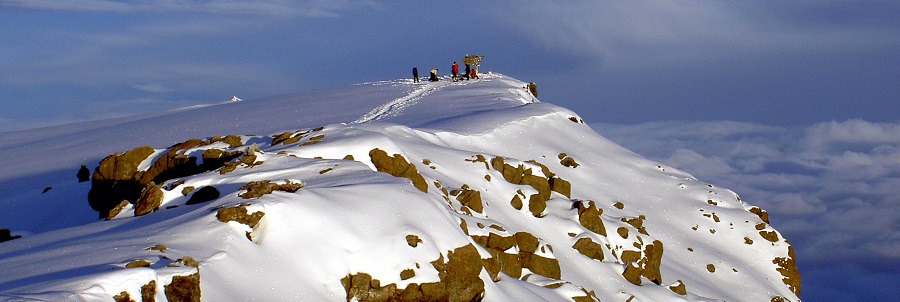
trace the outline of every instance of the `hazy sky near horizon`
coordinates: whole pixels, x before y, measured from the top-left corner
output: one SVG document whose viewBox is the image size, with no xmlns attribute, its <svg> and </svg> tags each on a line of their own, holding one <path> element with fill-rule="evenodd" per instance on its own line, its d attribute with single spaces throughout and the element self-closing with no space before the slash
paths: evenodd
<svg viewBox="0 0 900 302">
<path fill-rule="evenodd" d="M 389 2 L 383 1 L 187 0 L 0 0 L 0 132 L 137 114 L 229 100 L 234 95 L 247 101 L 268 96 L 408 77 L 415 64 L 423 75 L 432 67 L 445 73 L 467 53 L 486 56 L 481 70 L 498 72 L 538 85 L 540 100 L 572 109 L 605 136 L 644 156 L 682 169 L 704 180 L 733 190 L 773 213 L 773 224 L 797 245 L 806 301 L 875 301 L 897 296 L 893 283 L 900 271 L 897 202 L 900 159 L 900 1 L 565 1 Z"/>
<path fill-rule="evenodd" d="M 441 3 L 360 1 L 206 0 L 171 1 L 77 0 L 0 0 L 0 101 L 6 110 L 0 111 L 0 131 L 4 131 L 142 113 L 227 100 L 234 94 L 245 100 L 280 94 L 410 76 L 411 66 L 448 72 L 451 64 L 467 54 L 486 55 L 481 71 L 492 70 L 538 84 L 541 99 L 575 110 L 590 122 L 629 124 L 663 120 L 733 120 L 783 126 L 807 125 L 816 122 L 861 119 L 875 122 L 898 121 L 896 103 L 900 96 L 900 17 L 900 1 L 799 1 L 779 2 L 705 1 L 568 1 L 560 4 L 541 1 L 482 1 L 471 3 Z"/>
</svg>

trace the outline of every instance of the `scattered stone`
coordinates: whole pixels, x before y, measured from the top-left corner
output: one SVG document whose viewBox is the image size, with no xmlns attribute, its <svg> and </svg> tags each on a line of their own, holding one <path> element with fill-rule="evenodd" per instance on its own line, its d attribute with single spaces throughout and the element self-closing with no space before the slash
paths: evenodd
<svg viewBox="0 0 900 302">
<path fill-rule="evenodd" d="M 187 196 L 196 188 L 192 186 L 187 186 L 183 188 L 181 193 L 182 193 L 183 196 Z"/>
<path fill-rule="evenodd" d="M 408 244 L 412 247 L 417 247 L 418 243 L 424 242 L 416 235 L 413 235 L 411 234 L 406 236 L 406 240 Z"/>
<path fill-rule="evenodd" d="M 249 226 L 254 229 L 265 214 L 264 212 L 259 212 L 259 211 L 249 214 L 245 206 L 236 206 L 234 207 L 228 207 L 219 209 L 216 216 L 219 221 L 224 222 L 235 221 Z"/>
<path fill-rule="evenodd" d="M 617 201 L 614 205 L 614 207 L 615 207 L 619 209 L 624 209 L 624 205 L 621 201 Z"/>
<path fill-rule="evenodd" d="M 598 209 L 593 201 L 589 201 L 589 206 L 585 207 L 582 203 L 578 209 L 579 222 L 590 231 L 605 236 L 607 236 L 606 230 L 601 218 L 600 219 L 600 215 L 602 215 L 603 211 L 602 209 Z"/>
<path fill-rule="evenodd" d="M 513 207 L 518 210 L 521 210 L 523 206 L 523 204 L 522 200 L 519 195 L 515 195 L 510 202 Z"/>
<path fill-rule="evenodd" d="M 199 277 L 199 272 L 186 276 L 174 276 L 171 283 L 164 286 L 164 291 L 168 301 L 181 301 L 200 302 L 201 300 L 200 275 Z"/>
<path fill-rule="evenodd" d="M 684 296 L 682 295 L 687 295 L 686 287 L 682 280 L 677 280 L 675 284 L 669 286 L 669 289 L 678 294 Z"/>
<path fill-rule="evenodd" d="M 580 164 L 577 163 L 572 157 L 564 156 L 565 157 L 561 158 L 560 164 L 567 167 L 573 168 L 577 168 Z"/>
<path fill-rule="evenodd" d="M 406 269 L 402 271 L 401 270 L 400 276 L 401 280 L 406 280 L 411 278 L 415 276 L 415 271 L 411 269 Z"/>
<path fill-rule="evenodd" d="M 151 247 L 148 247 L 147 250 L 155 250 L 164 253 L 166 252 L 167 248 L 165 245 L 161 244 L 158 244 Z"/>
<path fill-rule="evenodd" d="M 125 268 L 129 268 L 146 267 L 150 267 L 151 263 L 147 261 L 142 259 L 137 259 L 139 260 L 134 260 L 130 262 L 125 265 Z"/>
<path fill-rule="evenodd" d="M 48 187 L 50 186 L 46 187 L 42 190 L 42 194 L 44 194 L 48 192 L 52 189 L 52 187 Z"/>
<path fill-rule="evenodd" d="M 769 223 L 769 217 L 768 212 L 758 207 L 754 206 L 749 209 L 750 212 L 755 214 L 760 217 L 761 220 L 768 224 Z"/>
<path fill-rule="evenodd" d="M 583 237 L 578 240 L 572 247 L 582 254 L 589 258 L 601 261 L 604 259 L 604 255 L 601 244 L 595 242 L 589 238 Z"/>
<path fill-rule="evenodd" d="M 706 269 L 707 267 L 707 269 L 710 273 L 714 273 L 716 269 L 714 265 L 712 264 L 707 264 Z"/>
<path fill-rule="evenodd" d="M 304 186 L 302 183 L 296 183 L 286 179 L 284 184 L 273 183 L 269 180 L 263 180 L 259 181 L 252 181 L 239 189 L 248 191 L 237 195 L 245 199 L 258 198 L 264 195 L 269 194 L 275 191 L 281 191 L 291 193 L 296 192 Z"/>
<path fill-rule="evenodd" d="M 480 192 L 475 190 L 470 189 L 464 185 L 463 189 L 459 192 L 456 198 L 461 204 L 472 209 L 474 211 L 479 213 L 483 213 L 483 205 Z"/>
<path fill-rule="evenodd" d="M 780 239 L 775 231 L 760 231 L 759 233 L 761 237 L 771 242 L 776 242 Z"/>
</svg>

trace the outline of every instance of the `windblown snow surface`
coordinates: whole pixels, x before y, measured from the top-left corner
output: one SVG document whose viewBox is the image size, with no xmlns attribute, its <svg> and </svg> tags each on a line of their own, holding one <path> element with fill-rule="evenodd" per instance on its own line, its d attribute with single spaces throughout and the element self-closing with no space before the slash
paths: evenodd
<svg viewBox="0 0 900 302">
<path fill-rule="evenodd" d="M 0 226 L 23 238 L 0 243 L 0 300 L 110 301 L 126 292 L 133 301 L 148 295 L 158 301 L 167 301 L 166 288 L 177 277 L 199 274 L 200 294 L 204 301 L 366 301 L 386 299 L 374 293 L 394 285 L 394 299 L 404 289 L 438 283 L 444 291 L 475 291 L 474 296 L 456 292 L 439 293 L 444 300 L 528 301 L 798 301 L 799 282 L 788 242 L 764 220 L 765 215 L 732 192 L 632 153 L 593 132 L 574 112 L 536 99 L 519 79 L 488 72 L 480 80 L 413 83 L 409 80 L 373 82 L 338 89 L 184 109 L 171 112 L 0 134 Z M 93 182 L 77 182 L 75 173 L 83 162 L 93 171 L 106 156 L 148 144 L 153 150 L 136 168 L 144 172 L 174 145 L 192 138 L 208 141 L 178 153 L 199 158 L 208 149 L 243 153 L 224 168 L 169 179 L 162 183 L 162 202 L 146 215 L 135 216 L 135 205 L 129 204 L 111 220 L 99 219 L 86 198 Z M 302 188 L 249 196 L 248 183 L 267 180 Z M 240 209 L 255 215 L 259 222 L 221 221 L 222 209 Z M 187 205 L 192 194 L 209 185 L 221 193 L 215 200 Z M 403 170 L 389 175 L 380 160 Z M 232 144 L 208 139 L 236 135 Z"/>
</svg>

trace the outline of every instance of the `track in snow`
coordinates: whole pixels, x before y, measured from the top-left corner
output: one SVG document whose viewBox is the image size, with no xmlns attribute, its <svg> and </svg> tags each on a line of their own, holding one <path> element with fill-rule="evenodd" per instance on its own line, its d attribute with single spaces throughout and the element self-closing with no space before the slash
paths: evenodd
<svg viewBox="0 0 900 302">
<path fill-rule="evenodd" d="M 393 100 L 374 109 L 351 123 L 349 124 L 357 124 L 381 120 L 387 118 L 395 116 L 404 109 L 415 104 L 420 99 L 434 92 L 451 85 L 464 85 L 473 80 L 453 82 L 448 75 L 440 78 L 441 80 L 437 82 L 426 82 L 418 88 L 412 91 L 407 95 Z M 489 73 L 485 73 L 479 77 L 486 78 L 490 77 Z"/>
</svg>

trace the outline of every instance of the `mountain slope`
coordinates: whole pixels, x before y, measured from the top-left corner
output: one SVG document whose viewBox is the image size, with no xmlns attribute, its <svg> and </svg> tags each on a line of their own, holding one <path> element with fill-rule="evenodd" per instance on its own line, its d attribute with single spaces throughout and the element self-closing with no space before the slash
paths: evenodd
<svg viewBox="0 0 900 302">
<path fill-rule="evenodd" d="M 597 135 L 572 111 L 534 99 L 521 81 L 497 74 L 487 74 L 479 81 L 419 83 L 403 80 L 368 83 L 343 89 L 196 108 L 162 114 L 30 131 L 3 134 L 3 152 L 21 160 L 3 167 L 2 226 L 24 237 L 0 243 L 0 268 L 9 273 L 0 276 L 0 299 L 107 301 L 126 292 L 134 300 L 143 295 L 175 300 L 180 287 L 186 295 L 200 291 L 204 300 L 379 300 L 383 298 L 506 301 L 696 301 L 717 300 L 740 301 L 798 300 L 799 284 L 789 243 L 767 224 L 764 212 L 741 201 L 736 194 L 645 159 Z M 87 161 L 95 168 L 92 182 L 76 183 L 72 162 Z M 110 220 L 100 222 L 86 199 L 90 194 L 92 207 Z M 118 203 L 126 195 L 131 203 Z"/>
</svg>

